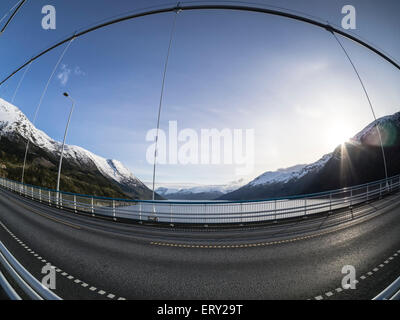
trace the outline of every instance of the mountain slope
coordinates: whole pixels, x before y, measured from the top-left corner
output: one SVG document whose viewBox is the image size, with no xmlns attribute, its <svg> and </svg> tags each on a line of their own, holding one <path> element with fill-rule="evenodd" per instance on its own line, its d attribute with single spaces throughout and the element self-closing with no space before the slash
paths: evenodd
<svg viewBox="0 0 400 320">
<path fill-rule="evenodd" d="M 227 184 L 223 185 L 205 185 L 183 188 L 173 188 L 161 187 L 156 190 L 158 194 L 167 199 L 174 200 L 213 200 L 218 198 L 239 188 L 245 184 L 245 182 L 243 179 L 239 179 L 239 180 L 231 182 Z"/>
<path fill-rule="evenodd" d="M 324 156 L 315 163 L 308 165 L 300 165 L 285 169 L 281 169 L 275 172 L 266 172 L 241 188 L 220 197 L 219 199 L 232 200 L 263 199 L 273 197 L 280 197 L 319 192 L 365 183 L 381 179 L 385 177 L 384 165 L 377 125 L 379 125 L 387 164 L 388 176 L 400 174 L 400 112 L 397 113 L 377 119 L 357 134 L 348 142 L 338 147 L 331 153 Z"/>
<path fill-rule="evenodd" d="M 55 186 L 56 173 L 62 145 L 49 137 L 46 133 L 37 129 L 17 107 L 0 98 L 0 148 L 1 152 L 0 163 L 0 174 L 16 180 L 20 180 L 25 149 L 27 138 L 30 142 L 30 147 L 27 159 L 27 165 L 25 179 L 26 183 L 39 184 L 51 188 Z M 61 189 L 67 191 L 93 194 L 101 196 L 127 197 L 147 199 L 151 199 L 151 191 L 124 166 L 120 161 L 103 158 L 78 146 L 65 145 L 61 185 Z"/>
</svg>

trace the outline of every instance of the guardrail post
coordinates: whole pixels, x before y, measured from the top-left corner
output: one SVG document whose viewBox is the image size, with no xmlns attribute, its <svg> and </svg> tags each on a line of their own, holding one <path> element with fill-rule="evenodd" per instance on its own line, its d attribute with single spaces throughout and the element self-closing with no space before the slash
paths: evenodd
<svg viewBox="0 0 400 320">
<path fill-rule="evenodd" d="M 350 192 L 350 208 L 352 208 L 353 194 L 353 190 L 351 187 Z"/>
<path fill-rule="evenodd" d="M 277 222 L 277 201 L 275 198 L 274 203 L 274 215 L 275 217 L 274 222 Z"/>
<path fill-rule="evenodd" d="M 93 217 L 94 215 L 94 199 L 95 198 L 91 197 L 91 211 Z"/>
<path fill-rule="evenodd" d="M 116 221 L 115 205 L 115 200 L 112 201 L 113 213 L 113 220 Z"/>
<path fill-rule="evenodd" d="M 305 197 L 304 202 L 304 216 L 308 215 L 307 214 L 307 200 Z"/>
<path fill-rule="evenodd" d="M 140 201 L 139 206 L 139 219 L 141 223 L 142 217 L 142 204 Z"/>
<path fill-rule="evenodd" d="M 62 193 L 59 193 L 60 197 L 60 208 L 63 209 L 63 202 Z"/>
<path fill-rule="evenodd" d="M 42 200 L 42 196 L 41 189 L 39 189 L 39 201 L 41 204 Z"/>
<path fill-rule="evenodd" d="M 34 199 L 34 194 L 33 187 L 31 187 L 31 195 L 33 201 Z"/>
<path fill-rule="evenodd" d="M 330 204 L 329 211 L 331 214 L 332 210 L 332 194 L 331 192 L 329 196 L 330 198 Z"/>
<path fill-rule="evenodd" d="M 51 206 L 51 192 L 49 189 L 48 194 L 48 198 L 49 206 Z"/>
<path fill-rule="evenodd" d="M 77 208 L 76 195 L 74 195 L 74 212 L 77 213 Z"/>
</svg>

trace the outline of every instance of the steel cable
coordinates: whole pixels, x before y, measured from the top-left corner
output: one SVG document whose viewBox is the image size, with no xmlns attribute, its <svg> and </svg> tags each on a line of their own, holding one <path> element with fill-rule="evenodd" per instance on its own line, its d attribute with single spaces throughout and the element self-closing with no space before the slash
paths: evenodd
<svg viewBox="0 0 400 320">
<path fill-rule="evenodd" d="M 76 38 L 72 38 L 68 43 L 57 62 L 53 69 L 51 74 L 42 93 L 39 103 L 35 111 L 35 112 L 32 124 L 35 125 L 38 114 L 39 111 L 44 98 L 47 92 L 50 83 L 55 73 L 65 54 L 74 40 Z M 21 182 L 24 183 L 24 178 L 27 156 L 30 142 L 29 135 L 27 138 L 26 148 L 24 158 L 23 168 L 22 173 Z"/>
<path fill-rule="evenodd" d="M 370 98 L 364 83 L 356 67 L 349 54 L 339 39 L 333 31 L 329 30 L 332 34 L 342 49 L 346 56 L 352 66 L 353 69 L 356 74 L 364 92 L 369 104 L 373 117 L 375 121 L 381 148 L 383 161 L 384 165 L 385 177 L 387 180 L 388 176 L 386 158 L 381 133 L 375 112 Z"/>
</svg>

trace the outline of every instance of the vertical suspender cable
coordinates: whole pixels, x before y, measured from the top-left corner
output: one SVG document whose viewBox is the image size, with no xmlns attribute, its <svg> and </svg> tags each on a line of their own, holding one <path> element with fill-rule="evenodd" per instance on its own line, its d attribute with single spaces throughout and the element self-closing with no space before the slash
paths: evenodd
<svg viewBox="0 0 400 320">
<path fill-rule="evenodd" d="M 376 123 L 376 126 L 381 148 L 383 161 L 384 165 L 385 177 L 387 181 L 388 178 L 387 165 L 386 161 L 385 150 L 384 150 L 382 138 L 381 133 L 374 109 L 368 93 L 360 75 L 355 65 L 341 42 L 333 31 L 328 29 L 332 34 L 344 52 L 346 56 L 353 68 L 357 76 L 365 94 L 367 99 L 373 116 Z"/>
<path fill-rule="evenodd" d="M 32 62 L 30 62 L 22 76 L 14 92 L 13 96 L 11 100 L 11 104 L 13 104 L 14 101 L 18 91 L 24 79 L 26 74 L 29 70 L 31 66 Z"/>
<path fill-rule="evenodd" d="M 156 168 L 158 141 L 160 123 L 160 119 L 163 99 L 165 83 L 169 58 L 175 30 L 177 16 L 180 10 L 177 10 L 175 13 L 171 30 L 168 48 L 165 62 L 164 67 L 162 82 L 160 97 L 158 112 L 157 122 L 156 135 L 155 143 L 154 158 L 153 172 L 152 191 L 152 200 L 155 200 L 155 182 Z"/>
<path fill-rule="evenodd" d="M 57 62 L 49 78 L 43 91 L 34 115 L 33 122 L 34 126 L 42 103 L 45 96 L 50 83 L 56 71 L 64 56 L 71 44 L 75 38 L 72 38 L 68 43 Z M 30 142 L 29 135 L 27 138 L 26 148 L 25 152 L 24 159 L 22 174 L 21 183 L 24 183 L 24 178 L 27 156 Z"/>
<path fill-rule="evenodd" d="M 5 95 L 8 88 L 9 82 L 7 83 L 3 86 L 0 87 L 0 91 L 1 89 L 3 91 L 2 95 L 3 93 L 3 97 Z"/>
</svg>

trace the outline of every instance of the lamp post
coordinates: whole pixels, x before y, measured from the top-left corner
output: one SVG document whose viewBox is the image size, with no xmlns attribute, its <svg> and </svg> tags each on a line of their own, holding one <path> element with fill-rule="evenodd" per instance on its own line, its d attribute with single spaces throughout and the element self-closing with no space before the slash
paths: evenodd
<svg viewBox="0 0 400 320">
<path fill-rule="evenodd" d="M 61 154 L 60 158 L 58 171 L 57 186 L 57 205 L 58 203 L 59 196 L 60 180 L 61 172 L 63 157 L 64 150 L 66 138 L 72 114 L 74 109 L 75 103 L 73 99 L 71 98 L 67 92 L 66 91 L 63 95 L 71 100 L 72 104 L 68 119 L 67 125 L 66 125 L 64 137 L 62 147 Z"/>
</svg>

